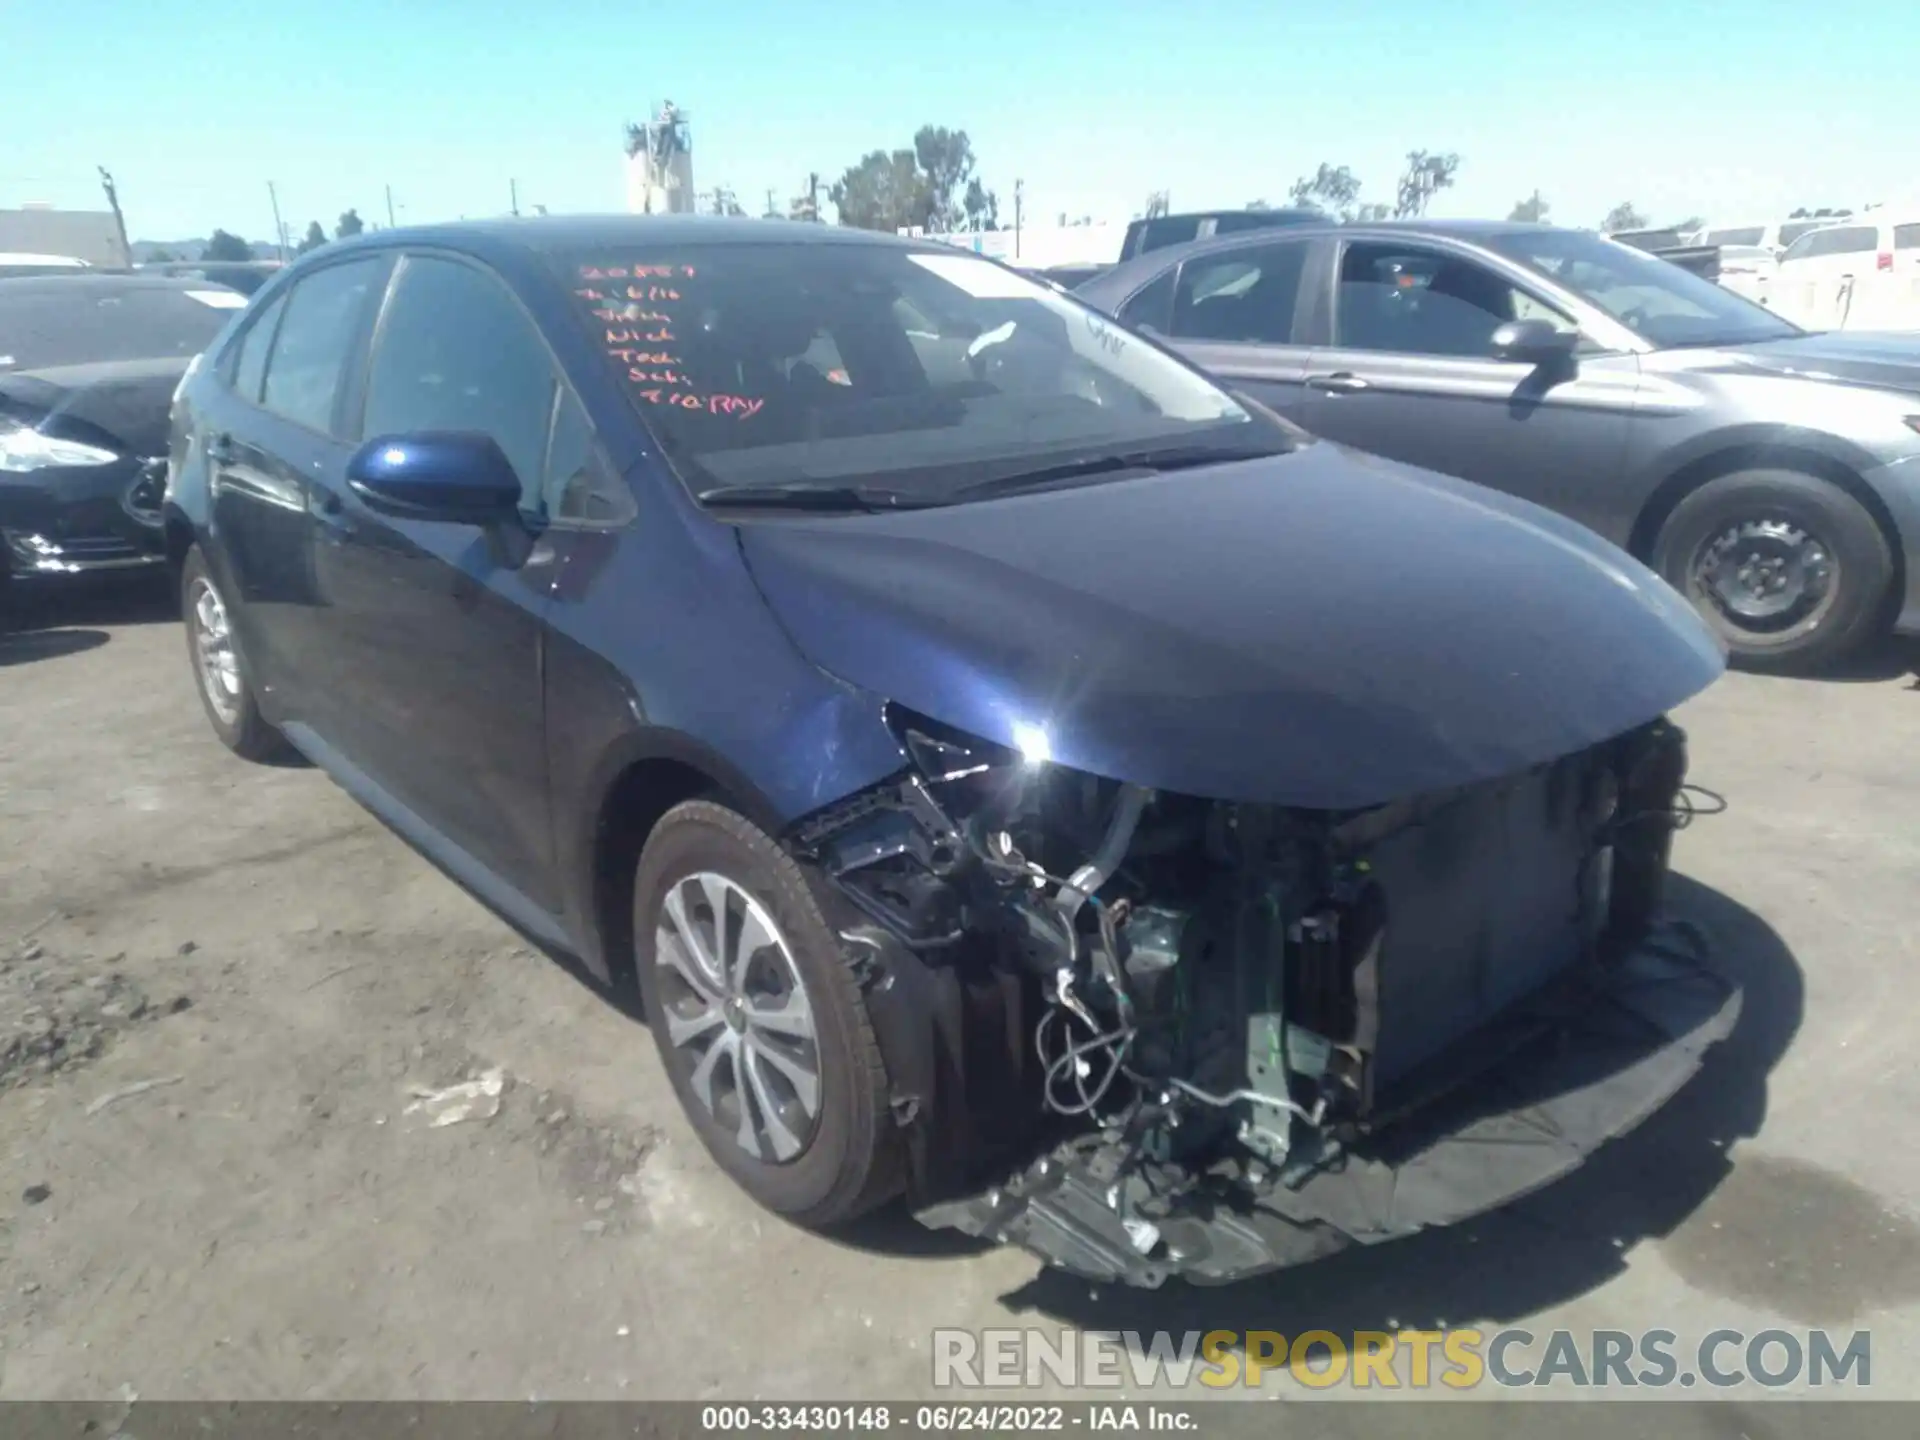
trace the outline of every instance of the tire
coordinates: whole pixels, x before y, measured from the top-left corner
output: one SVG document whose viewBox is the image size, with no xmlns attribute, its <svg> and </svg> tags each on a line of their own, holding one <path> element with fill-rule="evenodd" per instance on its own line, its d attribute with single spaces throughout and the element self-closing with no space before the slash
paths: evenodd
<svg viewBox="0 0 1920 1440">
<path fill-rule="evenodd" d="M 217 736 L 227 748 L 248 761 L 266 761 L 286 752 L 284 737 L 262 717 L 238 638 L 231 623 L 231 607 L 207 568 L 203 554 L 197 545 L 190 550 L 181 569 L 180 604 L 190 664 L 200 702 Z M 222 645 L 227 665 L 208 658 Z M 216 615 L 224 635 L 215 634 L 210 623 Z M 215 677 L 218 670 L 228 676 L 225 684 Z"/>
<path fill-rule="evenodd" d="M 648 1021 L 680 1103 L 715 1161 L 762 1206 L 797 1224 L 817 1230 L 856 1218 L 893 1197 L 904 1173 L 900 1141 L 888 1105 L 888 1080 L 865 1005 L 805 873 L 767 834 L 724 805 L 696 799 L 674 806 L 653 829 L 637 866 L 634 896 L 635 961 Z M 745 1005 L 707 999 L 726 993 L 706 978 L 704 993 L 688 977 L 699 965 L 683 944 L 662 944 L 658 932 L 695 935 L 711 951 L 713 899 L 718 894 L 729 913 L 728 954 L 739 954 L 732 937 L 759 936 L 764 942 L 750 950 L 745 983 L 732 991 Z M 752 1015 L 793 1017 L 796 992 L 811 1016 L 812 1044 L 753 1022 Z M 809 1059 L 817 1082 L 811 1115 L 793 1075 L 807 1072 Z M 673 1033 L 695 1016 L 705 1027 L 695 1038 Z M 741 1103 L 747 1103 L 753 1154 L 742 1139 Z M 677 928 L 670 901 L 677 903 L 687 928 Z M 775 980 L 798 981 L 782 994 Z M 760 907 L 750 929 L 746 907 Z"/>
<path fill-rule="evenodd" d="M 1896 569 L 1886 536 L 1865 508 L 1837 485 L 1798 471 L 1755 469 L 1715 477 L 1686 496 L 1665 521 L 1654 544 L 1653 568 L 1691 602 L 1727 644 L 1733 657 L 1753 669 L 1816 670 L 1831 665 L 1869 640 L 1880 627 Z M 1781 584 L 1776 594 L 1756 594 L 1755 585 Z M 1790 600 L 1778 613 L 1762 613 Z"/>
</svg>

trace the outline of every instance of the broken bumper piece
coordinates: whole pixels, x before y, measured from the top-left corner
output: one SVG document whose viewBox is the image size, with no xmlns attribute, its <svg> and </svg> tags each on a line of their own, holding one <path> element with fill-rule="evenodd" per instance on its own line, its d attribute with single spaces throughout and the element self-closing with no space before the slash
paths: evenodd
<svg viewBox="0 0 1920 1440">
<path fill-rule="evenodd" d="M 1318 1258 L 1354 1243 L 1376 1243 L 1482 1214 L 1561 1178 L 1606 1141 L 1631 1129 L 1671 1097 L 1701 1067 L 1706 1049 L 1730 1034 L 1740 1011 L 1741 992 L 1707 965 L 1697 931 L 1670 925 L 1604 972 L 1570 975 L 1453 1047 L 1375 1108 L 1398 1118 L 1354 1139 L 1334 1158 L 1308 1162 L 1297 1147 L 1291 1168 L 1259 1187 L 1209 1176 L 1169 1203 L 1157 1199 L 1137 1176 L 1119 1180 L 1104 1153 L 1081 1142 L 1065 1144 L 993 1190 L 921 1209 L 922 1223 L 1020 1245 L 1055 1266 L 1090 1279 L 1154 1287 L 1177 1275 L 1199 1284 L 1221 1284 Z"/>
</svg>

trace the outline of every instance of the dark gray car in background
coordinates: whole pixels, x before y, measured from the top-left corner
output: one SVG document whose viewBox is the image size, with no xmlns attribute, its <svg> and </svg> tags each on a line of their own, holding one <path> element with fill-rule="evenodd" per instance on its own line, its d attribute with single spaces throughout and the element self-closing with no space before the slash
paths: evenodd
<svg viewBox="0 0 1920 1440">
<path fill-rule="evenodd" d="M 1801 668 L 1826 664 L 1887 629 L 1920 635 L 1920 335 L 1811 334 L 1679 267 L 1590 233 L 1510 222 L 1416 222 L 1292 227 L 1173 247 L 1134 259 L 1078 288 L 1077 295 L 1162 341 L 1314 435 L 1514 493 L 1564 513 L 1645 560 L 1700 608 L 1736 655 L 1753 664 Z"/>
</svg>

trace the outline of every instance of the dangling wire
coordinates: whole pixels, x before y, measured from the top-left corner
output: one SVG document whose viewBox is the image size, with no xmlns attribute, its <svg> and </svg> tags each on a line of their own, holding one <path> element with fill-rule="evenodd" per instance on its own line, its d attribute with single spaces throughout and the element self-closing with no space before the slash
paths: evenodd
<svg viewBox="0 0 1920 1440">
<path fill-rule="evenodd" d="M 1034 1045 L 1044 1067 L 1043 1093 L 1048 1106 L 1066 1117 L 1092 1114 L 1122 1074 L 1135 1037 L 1134 1027 L 1124 1026 L 1077 1041 L 1069 1039 L 1064 1052 L 1054 1057 L 1048 1039 L 1049 1027 L 1058 1021 L 1063 1027 L 1071 1024 L 1066 1011 L 1055 1008 L 1044 1014 L 1035 1029 Z M 1090 1090 L 1088 1082 L 1092 1061 L 1083 1066 L 1087 1056 L 1103 1054 L 1106 1068 Z M 1063 1072 L 1072 1079 L 1074 1096 L 1063 1097 L 1057 1092 Z"/>
<path fill-rule="evenodd" d="M 1651 820 L 1666 820 L 1675 831 L 1685 829 L 1694 819 L 1723 813 L 1730 807 L 1727 798 L 1702 785 L 1687 783 L 1682 785 L 1669 808 L 1643 811 L 1614 819 L 1609 829 L 1615 833 L 1629 826 Z"/>
</svg>

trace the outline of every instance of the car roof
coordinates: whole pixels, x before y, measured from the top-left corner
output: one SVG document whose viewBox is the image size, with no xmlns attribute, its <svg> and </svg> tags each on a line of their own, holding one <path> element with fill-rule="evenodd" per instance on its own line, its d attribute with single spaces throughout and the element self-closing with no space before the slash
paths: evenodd
<svg viewBox="0 0 1920 1440">
<path fill-rule="evenodd" d="M 930 243 L 884 233 L 804 221 L 678 214 L 662 215 L 613 214 L 515 217 L 452 222 L 371 232 L 327 247 L 329 254 L 364 245 L 481 243 L 541 255 L 656 245 L 797 244 L 861 244 L 924 248 Z"/>
<path fill-rule="evenodd" d="M 1310 206 L 1285 206 L 1254 210 L 1239 208 L 1223 208 L 1174 212 L 1152 217 L 1146 217 L 1130 222 L 1131 227 L 1166 222 L 1176 222 L 1252 214 L 1268 216 L 1280 216 L 1303 215 L 1328 218 L 1324 212 Z"/>
<path fill-rule="evenodd" d="M 1344 223 L 1330 219 L 1320 222 L 1238 231 L 1152 250 L 1128 260 L 1077 287 L 1076 293 L 1095 303 L 1107 304 L 1105 297 L 1124 298 L 1146 281 L 1185 259 L 1329 235 L 1376 239 L 1411 238 L 1447 238 L 1483 244 L 1505 235 L 1566 231 L 1574 228 L 1527 222 L 1474 219 L 1419 219 Z"/>
</svg>

